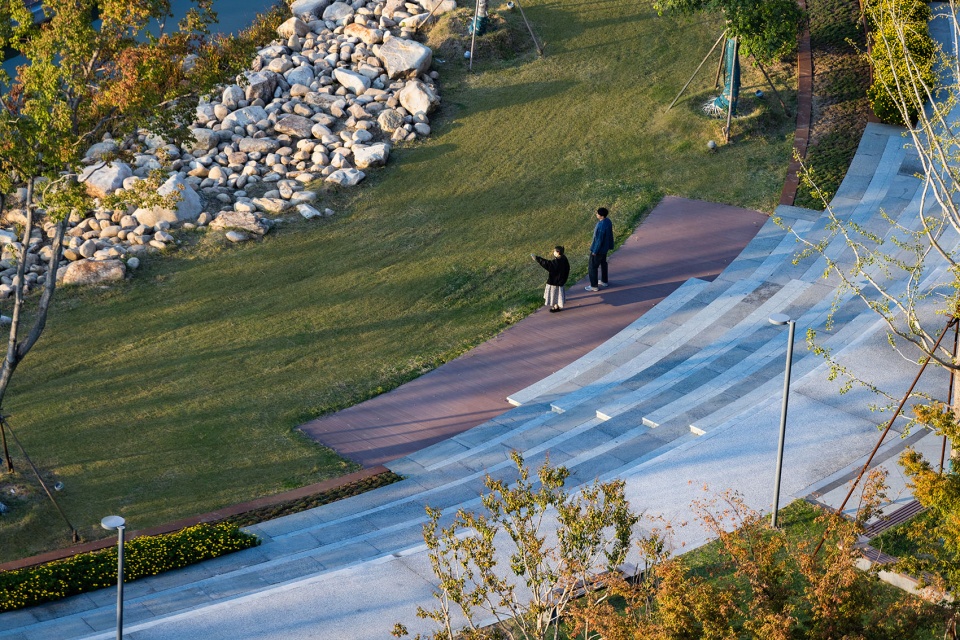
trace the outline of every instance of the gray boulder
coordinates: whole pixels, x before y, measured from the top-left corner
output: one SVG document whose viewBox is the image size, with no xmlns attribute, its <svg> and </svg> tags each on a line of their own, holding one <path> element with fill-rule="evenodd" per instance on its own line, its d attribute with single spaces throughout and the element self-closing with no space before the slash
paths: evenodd
<svg viewBox="0 0 960 640">
<path fill-rule="evenodd" d="M 382 11 L 383 16 L 389 19 L 393 19 L 396 11 L 405 9 L 405 0 L 387 0 L 387 1 Z"/>
<path fill-rule="evenodd" d="M 271 153 L 277 151 L 280 147 L 279 141 L 269 138 L 251 138 L 247 137 L 241 139 L 238 144 L 238 148 L 241 153 Z"/>
<path fill-rule="evenodd" d="M 202 203 L 199 196 L 190 185 L 184 182 L 177 174 L 170 178 L 158 189 L 158 193 L 163 196 L 167 196 L 177 191 L 181 194 L 174 208 L 165 208 L 161 206 L 156 206 L 148 208 L 138 208 L 133 215 L 139 223 L 151 227 L 161 222 L 175 223 L 190 222 L 196 221 L 202 211 Z"/>
<path fill-rule="evenodd" d="M 419 4 L 422 6 L 435 16 L 438 16 L 456 9 L 457 5 L 456 0 L 419 0 Z"/>
<path fill-rule="evenodd" d="M 398 95 L 399 102 L 409 113 L 415 116 L 428 114 L 439 102 L 438 96 L 428 87 L 422 82 L 416 80 L 412 80 L 407 82 Z"/>
<path fill-rule="evenodd" d="M 351 168 L 349 169 L 340 169 L 330 174 L 325 180 L 325 182 L 342 186 L 355 186 L 366 177 L 364 173 L 356 169 Z"/>
<path fill-rule="evenodd" d="M 335 23 L 352 19 L 355 13 L 353 7 L 349 4 L 342 2 L 334 2 L 325 9 L 322 16 L 322 20 L 335 22 Z"/>
<path fill-rule="evenodd" d="M 231 110 L 236 110 L 239 106 L 239 102 L 245 98 L 245 91 L 238 85 L 234 84 L 226 87 L 223 91 L 221 99 L 222 105 Z"/>
<path fill-rule="evenodd" d="M 204 128 L 195 128 L 190 130 L 195 141 L 187 143 L 186 147 L 191 153 L 198 152 L 205 152 L 217 146 L 220 140 L 219 135 L 210 129 Z"/>
<path fill-rule="evenodd" d="M 328 108 L 335 103 L 342 100 L 342 97 L 326 93 L 312 92 L 304 96 L 303 100 L 308 104 Z"/>
<path fill-rule="evenodd" d="M 371 85 L 371 79 L 356 72 L 341 68 L 336 68 L 333 73 L 335 78 L 344 88 L 358 96 L 363 94 Z"/>
<path fill-rule="evenodd" d="M 381 42 L 383 36 L 383 32 L 377 29 L 373 29 L 361 24 L 353 23 L 344 26 L 344 35 L 358 38 L 369 46 Z"/>
<path fill-rule="evenodd" d="M 238 243 L 247 241 L 251 239 L 250 234 L 242 231 L 234 230 L 230 230 L 226 232 L 225 237 L 229 240 L 234 243 Z"/>
<path fill-rule="evenodd" d="M 93 197 L 104 197 L 112 194 L 118 189 L 122 188 L 124 179 L 133 176 L 133 171 L 126 163 L 115 161 L 106 164 L 99 162 L 86 168 L 79 177 L 79 181 L 85 185 L 86 192 Z"/>
<path fill-rule="evenodd" d="M 246 88 L 245 98 L 251 102 L 258 99 L 263 100 L 264 103 L 268 103 L 273 99 L 275 90 L 277 86 L 277 79 L 275 74 L 267 70 L 259 72 L 248 74 L 249 85 Z"/>
<path fill-rule="evenodd" d="M 123 262 L 115 259 L 98 261 L 86 259 L 82 259 L 71 263 L 63 270 L 58 272 L 58 278 L 63 284 L 86 285 L 91 285 L 121 280 L 125 277 L 126 269 Z"/>
<path fill-rule="evenodd" d="M 195 116 L 196 120 L 201 124 L 205 124 L 218 121 L 215 105 L 207 103 L 205 104 L 201 104 L 196 107 Z"/>
<path fill-rule="evenodd" d="M 269 226 L 256 213 L 233 211 L 225 211 L 218 214 L 216 218 L 209 225 L 211 229 L 227 231 L 232 230 L 246 231 L 262 236 L 269 230 Z"/>
<path fill-rule="evenodd" d="M 359 169 L 363 169 L 371 167 L 382 166 L 386 164 L 390 151 L 390 146 L 385 143 L 378 143 L 373 145 L 365 146 L 356 145 L 352 148 L 355 167 Z"/>
<path fill-rule="evenodd" d="M 298 17 L 291 17 L 277 28 L 278 35 L 282 38 L 287 39 L 294 35 L 300 37 L 306 36 L 310 31 L 309 27 Z"/>
<path fill-rule="evenodd" d="M 301 203 L 296 207 L 299 213 L 306 219 L 311 219 L 317 217 L 322 217 L 323 213 L 306 203 Z"/>
<path fill-rule="evenodd" d="M 308 87 L 315 80 L 315 73 L 313 67 L 308 64 L 304 64 L 293 68 L 286 73 L 285 76 L 287 83 L 291 85 L 304 85 Z"/>
<path fill-rule="evenodd" d="M 280 198 L 274 198 L 262 197 L 252 199 L 252 203 L 259 209 L 268 213 L 277 214 L 282 213 L 287 210 L 291 206 L 289 202 Z"/>
<path fill-rule="evenodd" d="M 105 156 L 113 154 L 117 152 L 118 146 L 114 140 L 107 140 L 93 145 L 86 151 L 85 159 L 101 161 Z"/>
<path fill-rule="evenodd" d="M 278 119 L 273 128 L 279 133 L 282 133 L 300 138 L 310 138 L 312 128 L 316 123 L 309 119 L 302 116 L 294 115 L 288 115 Z"/>
<path fill-rule="evenodd" d="M 393 109 L 386 109 L 380 113 L 377 119 L 378 124 L 383 131 L 391 133 L 400 128 L 402 128 L 405 123 L 404 118 L 400 113 Z"/>
<path fill-rule="evenodd" d="M 245 127 L 250 124 L 254 124 L 262 120 L 267 119 L 268 115 L 266 111 L 261 107 L 257 106 L 249 106 L 233 112 L 223 119 L 222 126 L 225 129 L 231 129 L 237 126 Z"/>
<path fill-rule="evenodd" d="M 382 62 L 388 75 L 392 79 L 404 77 L 415 77 L 428 71 L 432 61 L 432 50 L 428 47 L 415 41 L 401 38 L 395 36 L 380 46 L 377 56 Z"/>
<path fill-rule="evenodd" d="M 330 0 L 295 0 L 290 6 L 291 14 L 308 22 L 322 17 L 324 9 L 330 4 Z"/>
</svg>

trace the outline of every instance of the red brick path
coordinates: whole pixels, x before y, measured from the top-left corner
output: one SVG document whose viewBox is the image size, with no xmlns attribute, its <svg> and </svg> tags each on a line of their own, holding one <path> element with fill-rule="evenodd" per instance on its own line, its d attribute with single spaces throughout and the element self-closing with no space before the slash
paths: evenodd
<svg viewBox="0 0 960 640">
<path fill-rule="evenodd" d="M 300 429 L 310 437 L 336 450 L 339 454 L 368 466 L 388 462 L 479 425 L 511 409 L 505 397 L 534 383 L 584 355 L 633 322 L 689 278 L 713 279 L 735 258 L 768 218 L 762 213 L 733 207 L 667 196 L 649 215 L 635 232 L 609 259 L 611 287 L 598 293 L 585 292 L 585 280 L 568 289 L 566 310 L 553 314 L 541 309 L 468 353 L 401 387 L 355 406 L 301 425 Z"/>
</svg>

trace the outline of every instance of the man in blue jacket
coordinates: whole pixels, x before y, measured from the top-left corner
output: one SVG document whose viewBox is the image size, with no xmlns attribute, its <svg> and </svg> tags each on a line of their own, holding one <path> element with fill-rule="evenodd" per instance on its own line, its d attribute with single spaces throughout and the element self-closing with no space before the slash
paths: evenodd
<svg viewBox="0 0 960 640">
<path fill-rule="evenodd" d="M 601 288 L 608 286 L 608 266 L 606 258 L 608 251 L 612 250 L 614 246 L 612 223 L 608 218 L 609 211 L 602 207 L 596 210 L 597 223 L 594 230 L 593 239 L 590 250 L 589 271 L 590 284 L 584 288 L 588 291 L 597 291 Z"/>
</svg>

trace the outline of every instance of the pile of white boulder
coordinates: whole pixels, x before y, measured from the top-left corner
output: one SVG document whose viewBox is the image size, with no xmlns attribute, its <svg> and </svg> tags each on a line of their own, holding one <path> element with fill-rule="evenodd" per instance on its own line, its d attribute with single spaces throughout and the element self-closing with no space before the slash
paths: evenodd
<svg viewBox="0 0 960 640">
<path fill-rule="evenodd" d="M 236 243 L 266 234 L 279 214 L 296 211 L 305 218 L 333 215 L 332 210 L 315 208 L 316 193 L 304 187 L 319 180 L 339 186 L 354 186 L 365 178 L 364 170 L 386 164 L 393 144 L 430 134 L 429 114 L 439 102 L 431 50 L 411 37 L 429 18 L 456 8 L 455 0 L 356 0 L 350 4 L 325 0 L 295 0 L 291 5 L 292 17 L 278 28 L 279 39 L 257 52 L 250 69 L 213 99 L 201 100 L 192 127 L 194 140 L 180 147 L 151 134 L 123 141 L 105 139 L 86 152 L 86 168 L 80 177 L 90 195 L 99 198 L 132 188 L 156 169 L 170 173 L 159 194 L 180 193 L 176 206 L 142 207 L 126 211 L 98 210 L 71 219 L 58 276 L 66 283 L 88 284 L 124 278 L 127 269 L 139 266 L 138 253 L 161 251 L 178 243 L 171 231 L 204 227 L 222 230 Z M 26 288 L 43 284 L 54 226 L 48 223 L 30 239 Z M 4 248 L 0 260 L 0 298 L 12 292 L 16 257 L 22 248 L 13 231 L 0 231 Z M 132 164 L 113 159 L 121 149 L 132 154 Z M 7 224 L 21 223 L 16 208 L 5 215 Z"/>
</svg>

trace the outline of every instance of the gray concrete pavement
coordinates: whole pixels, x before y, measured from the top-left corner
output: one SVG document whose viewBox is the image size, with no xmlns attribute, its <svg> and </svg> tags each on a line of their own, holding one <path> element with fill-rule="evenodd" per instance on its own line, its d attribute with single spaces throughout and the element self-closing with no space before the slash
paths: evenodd
<svg viewBox="0 0 960 640">
<path fill-rule="evenodd" d="M 674 543 L 678 549 L 695 547 L 706 539 L 690 503 L 713 492 L 736 489 L 754 509 L 770 510 L 780 411 L 785 331 L 766 322 L 768 314 L 783 310 L 799 321 L 785 455 L 781 505 L 794 498 L 813 498 L 835 507 L 879 436 L 878 427 L 889 415 L 868 410 L 880 398 L 859 387 L 842 396 L 826 362 L 802 347 L 803 329 L 814 328 L 842 362 L 895 396 L 906 390 L 918 366 L 889 348 L 884 324 L 830 279 L 822 281 L 823 259 L 792 260 L 798 246 L 791 235 L 770 222 L 722 276 L 710 283 L 692 282 L 595 352 L 510 398 L 518 407 L 465 433 L 389 464 L 406 480 L 357 497 L 252 527 L 265 540 L 261 547 L 128 586 L 126 637 L 136 640 L 337 638 L 363 640 L 387 638 L 394 623 L 401 620 L 413 633 L 430 629 L 414 615 L 417 606 L 431 606 L 433 582 L 420 532 L 427 503 L 448 513 L 458 508 L 478 508 L 484 475 L 513 479 L 509 451 L 517 449 L 535 466 L 549 454 L 552 463 L 570 466 L 572 490 L 596 479 L 623 478 L 634 509 L 680 524 Z M 920 182 L 903 169 L 909 163 L 898 128 L 871 125 L 835 202 L 839 214 L 889 236 L 880 208 L 906 225 L 917 225 L 921 203 Z M 112 638 L 112 592 L 108 590 L 0 616 L 0 639 Z M 889 469 L 894 502 L 905 500 L 904 480 L 895 467 L 896 454 L 909 444 L 934 453 L 939 442 L 918 432 L 901 440 L 902 420 L 877 460 Z M 820 238 L 825 220 L 808 211 L 786 208 L 779 211 L 800 237 Z M 946 375 L 933 369 L 920 386 L 934 397 L 946 396 Z M 853 255 L 841 240 L 827 248 L 831 258 L 849 264 Z M 836 299 L 835 328 L 828 330 L 825 323 Z M 942 273 L 942 264 L 928 275 L 931 282 Z"/>
</svg>

